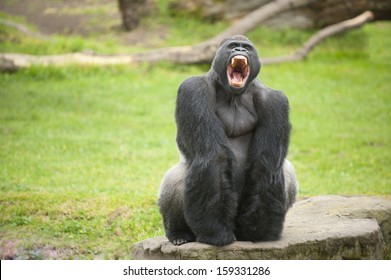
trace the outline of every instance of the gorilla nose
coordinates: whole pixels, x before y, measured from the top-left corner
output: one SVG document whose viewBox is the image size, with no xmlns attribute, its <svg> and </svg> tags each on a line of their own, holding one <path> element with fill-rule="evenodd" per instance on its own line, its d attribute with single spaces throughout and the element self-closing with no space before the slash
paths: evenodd
<svg viewBox="0 0 391 280">
<path fill-rule="evenodd" d="M 247 52 L 247 49 L 246 49 L 242 47 L 236 47 L 232 50 L 235 52 Z"/>
</svg>

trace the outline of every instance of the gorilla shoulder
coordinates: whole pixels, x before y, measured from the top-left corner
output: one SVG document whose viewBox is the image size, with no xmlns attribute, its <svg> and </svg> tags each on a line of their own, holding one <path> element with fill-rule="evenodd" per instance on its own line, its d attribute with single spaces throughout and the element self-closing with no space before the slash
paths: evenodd
<svg viewBox="0 0 391 280">
<path fill-rule="evenodd" d="M 210 87 L 211 85 L 211 80 L 208 76 L 208 72 L 207 74 L 196 76 L 192 76 L 184 80 L 180 85 L 178 91 L 178 93 L 186 92 L 190 92 L 192 94 L 195 92 L 202 92 L 202 89 L 206 89 L 206 87 Z"/>
<path fill-rule="evenodd" d="M 258 81 L 254 81 L 254 86 L 258 89 L 253 91 L 257 92 L 256 96 L 259 100 L 259 104 L 263 104 L 262 109 L 266 110 L 269 109 L 284 108 L 289 109 L 289 102 L 287 97 L 284 93 L 284 92 L 267 87 Z"/>
</svg>

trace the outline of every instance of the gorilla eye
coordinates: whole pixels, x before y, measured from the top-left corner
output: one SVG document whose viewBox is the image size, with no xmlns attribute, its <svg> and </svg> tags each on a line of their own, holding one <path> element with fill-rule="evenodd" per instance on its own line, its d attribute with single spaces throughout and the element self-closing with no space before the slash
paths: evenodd
<svg viewBox="0 0 391 280">
<path fill-rule="evenodd" d="M 228 48 L 233 49 L 240 46 L 238 43 L 233 42 L 229 44 L 228 47 Z"/>
<path fill-rule="evenodd" d="M 243 44 L 242 46 L 246 49 L 250 51 L 253 50 L 253 46 L 249 44 Z"/>
</svg>

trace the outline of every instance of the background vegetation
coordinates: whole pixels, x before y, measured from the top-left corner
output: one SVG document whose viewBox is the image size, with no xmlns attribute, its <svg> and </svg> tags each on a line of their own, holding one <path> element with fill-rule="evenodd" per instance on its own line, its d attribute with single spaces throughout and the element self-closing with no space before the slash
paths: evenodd
<svg viewBox="0 0 391 280">
<path fill-rule="evenodd" d="M 156 203 L 159 185 L 165 171 L 178 161 L 175 138 L 174 110 L 176 91 L 181 81 L 190 76 L 203 73 L 209 69 L 209 65 L 185 66 L 162 63 L 157 65 L 134 65 L 106 68 L 69 66 L 65 68 L 35 67 L 12 74 L 0 74 L 0 258 L 65 259 L 103 259 L 130 258 L 130 248 L 132 244 L 143 239 L 164 234 Z M 318 48 L 303 62 L 264 67 L 259 77 L 267 86 L 285 91 L 290 100 L 293 129 L 289 158 L 296 167 L 300 184 L 299 197 L 305 197 L 324 194 L 353 195 L 376 195 L 391 199 L 391 109 L 391 85 L 390 81 L 391 61 L 391 23 L 375 22 L 355 31 L 330 39 Z M 115 37 L 118 31 L 85 37 L 56 35 L 49 41 L 28 38 L 11 28 L 0 26 L 0 51 L 39 54 L 72 52 L 92 49 L 102 53 L 130 52 L 140 50 L 142 45 L 122 46 Z M 182 17 L 171 18 L 161 4 L 161 16 L 142 22 L 151 31 L 167 30 L 165 38 L 154 42 L 152 47 L 197 43 L 224 29 L 226 23 L 213 24 Z M 286 54 L 298 48 L 313 32 L 292 30 L 271 30 L 261 27 L 247 35 L 256 44 L 262 57 Z M 2 13 L 1 18 L 11 18 Z M 23 22 L 22 18 L 11 19 Z"/>
</svg>

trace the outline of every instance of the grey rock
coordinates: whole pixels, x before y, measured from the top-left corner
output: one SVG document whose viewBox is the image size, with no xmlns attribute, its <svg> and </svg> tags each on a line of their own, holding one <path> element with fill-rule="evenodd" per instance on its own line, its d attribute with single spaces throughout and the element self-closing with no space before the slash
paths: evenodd
<svg viewBox="0 0 391 280">
<path fill-rule="evenodd" d="M 391 201 L 374 197 L 345 197 L 333 195 L 313 197 L 296 202 L 287 215 L 283 235 L 279 241 L 269 242 L 235 242 L 227 246 L 220 247 L 194 242 L 176 246 L 172 244 L 164 237 L 157 237 L 148 239 L 135 244 L 132 249 L 133 259 L 233 259 L 237 260 L 244 259 L 386 259 L 391 257 Z"/>
</svg>

